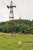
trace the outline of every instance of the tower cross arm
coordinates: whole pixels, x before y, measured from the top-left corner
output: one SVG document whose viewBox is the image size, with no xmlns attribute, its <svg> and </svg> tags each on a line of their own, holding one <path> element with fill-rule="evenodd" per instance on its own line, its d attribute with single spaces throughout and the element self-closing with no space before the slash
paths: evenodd
<svg viewBox="0 0 33 50">
<path fill-rule="evenodd" d="M 12 6 L 15 7 L 17 6 Z"/>
<path fill-rule="evenodd" d="M 7 5 L 7 8 L 9 8 L 11 7 Z"/>
<path fill-rule="evenodd" d="M 16 9 L 16 6 L 8 6 L 7 4 L 7 8 L 11 8 L 15 7 Z"/>
<path fill-rule="evenodd" d="M 10 6 L 10 8 L 16 7 L 15 8 L 17 7 L 15 6 Z"/>
</svg>

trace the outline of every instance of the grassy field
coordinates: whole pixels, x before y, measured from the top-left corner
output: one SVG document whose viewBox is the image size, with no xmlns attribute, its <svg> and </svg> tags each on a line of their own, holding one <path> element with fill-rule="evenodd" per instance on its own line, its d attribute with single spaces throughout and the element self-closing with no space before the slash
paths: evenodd
<svg viewBox="0 0 33 50">
<path fill-rule="evenodd" d="M 31 35 L 18 34 L 15 35 L 17 36 L 11 36 L 13 35 L 9 34 L 0 33 L 0 50 L 33 50 L 33 35 L 29 34 Z M 19 41 L 21 41 L 21 44 L 18 44 Z"/>
</svg>

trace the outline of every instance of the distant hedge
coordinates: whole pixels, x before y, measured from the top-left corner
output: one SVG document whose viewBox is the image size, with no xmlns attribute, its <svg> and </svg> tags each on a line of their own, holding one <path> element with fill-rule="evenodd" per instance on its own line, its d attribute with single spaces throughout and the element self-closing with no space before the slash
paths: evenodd
<svg viewBox="0 0 33 50">
<path fill-rule="evenodd" d="M 16 33 L 20 32 L 26 34 L 30 34 L 28 33 L 33 34 L 33 21 L 25 20 L 12 20 L 10 21 L 0 23 L 0 32 L 6 32 L 7 33 L 12 32 L 16 32 Z"/>
</svg>

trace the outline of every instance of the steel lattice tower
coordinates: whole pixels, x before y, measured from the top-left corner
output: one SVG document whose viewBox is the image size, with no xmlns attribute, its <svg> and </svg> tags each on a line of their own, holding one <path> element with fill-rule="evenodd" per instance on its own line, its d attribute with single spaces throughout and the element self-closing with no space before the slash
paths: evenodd
<svg viewBox="0 0 33 50">
<path fill-rule="evenodd" d="M 12 19 L 13 21 L 14 17 L 13 8 L 15 7 L 16 9 L 16 6 L 13 5 L 13 1 L 11 0 L 10 6 L 7 5 L 7 8 L 10 8 L 10 11 L 9 20 Z"/>
</svg>

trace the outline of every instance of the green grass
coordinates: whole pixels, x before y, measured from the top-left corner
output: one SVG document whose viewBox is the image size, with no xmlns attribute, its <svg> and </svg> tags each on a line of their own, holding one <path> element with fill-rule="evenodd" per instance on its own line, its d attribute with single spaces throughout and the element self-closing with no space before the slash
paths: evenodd
<svg viewBox="0 0 33 50">
<path fill-rule="evenodd" d="M 17 33 L 15 37 L 8 34 L 0 33 L 0 50 L 33 50 L 33 35 L 29 34 L 31 35 L 18 34 Z M 18 45 L 18 41 L 22 41 L 22 44 L 20 45 Z"/>
</svg>

